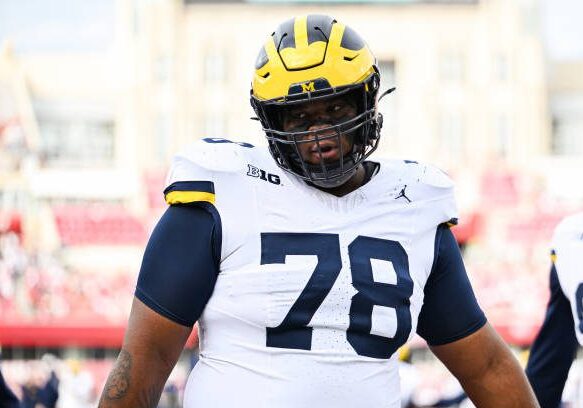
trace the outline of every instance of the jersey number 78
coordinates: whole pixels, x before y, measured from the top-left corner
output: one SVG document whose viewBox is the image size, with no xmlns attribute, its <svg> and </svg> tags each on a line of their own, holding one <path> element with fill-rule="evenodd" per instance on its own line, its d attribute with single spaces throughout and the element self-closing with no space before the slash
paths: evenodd
<svg viewBox="0 0 583 408">
<path fill-rule="evenodd" d="M 407 339 L 411 330 L 410 297 L 413 292 L 413 284 L 409 271 L 409 265 L 407 253 L 398 241 L 387 240 L 363 236 L 358 236 L 347 246 L 353 285 L 357 292 L 351 299 L 348 329 L 346 333 L 347 340 L 357 354 L 373 358 L 388 359 Z M 311 350 L 312 329 L 308 324 L 332 288 L 342 268 L 339 235 L 318 233 L 261 233 L 261 264 L 283 264 L 287 255 L 316 255 L 318 260 L 316 267 L 306 285 L 281 323 L 276 327 L 266 327 L 266 346 L 271 347 Z M 373 308 L 375 305 L 394 308 L 397 319 L 397 329 L 393 338 L 371 334 Z M 371 259 L 390 261 L 396 273 L 397 283 L 393 284 L 374 281 L 371 263 Z"/>
</svg>

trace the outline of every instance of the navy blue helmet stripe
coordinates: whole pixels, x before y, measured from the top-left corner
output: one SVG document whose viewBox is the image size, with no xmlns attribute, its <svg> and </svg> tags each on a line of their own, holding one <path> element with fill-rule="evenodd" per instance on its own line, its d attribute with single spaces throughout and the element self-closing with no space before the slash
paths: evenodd
<svg viewBox="0 0 583 408">
<path fill-rule="evenodd" d="M 307 15 L 308 44 L 311 44 L 315 42 L 320 41 L 328 42 L 332 28 L 333 24 L 336 23 L 336 20 L 329 16 L 323 15 L 318 15 Z"/>
<path fill-rule="evenodd" d="M 295 38 L 294 25 L 295 19 L 293 18 L 282 23 L 272 35 L 278 52 L 280 52 L 286 48 L 296 48 Z"/>
<path fill-rule="evenodd" d="M 341 47 L 351 50 L 357 51 L 363 48 L 365 44 L 362 38 L 354 30 L 347 26 L 346 25 L 343 35 L 341 43 Z"/>
</svg>

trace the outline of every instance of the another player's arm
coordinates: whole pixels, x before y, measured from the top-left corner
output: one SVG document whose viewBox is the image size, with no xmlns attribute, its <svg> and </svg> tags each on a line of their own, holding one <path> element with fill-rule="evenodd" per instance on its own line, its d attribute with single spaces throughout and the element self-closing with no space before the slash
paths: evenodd
<svg viewBox="0 0 583 408">
<path fill-rule="evenodd" d="M 220 249 L 216 240 L 218 226 L 213 215 L 198 206 L 172 206 L 165 213 L 153 232 L 145 252 L 127 329 L 121 351 L 107 380 L 99 404 L 99 408 L 131 407 L 142 408 L 156 407 L 165 383 L 178 359 L 195 322 L 200 316 L 214 288 L 218 271 L 217 253 Z"/>
<path fill-rule="evenodd" d="M 532 346 L 526 370 L 527 375 L 539 402 L 543 408 L 559 406 L 564 386 L 577 349 L 577 339 L 570 304 L 561 288 L 555 267 L 553 264 L 550 275 L 550 288 L 551 294 L 543 324 Z"/>
<path fill-rule="evenodd" d="M 538 407 L 534 395 L 520 366 L 508 348 L 488 323 L 476 300 L 467 276 L 459 248 L 451 231 L 446 226 L 440 226 L 436 235 L 436 252 L 434 266 L 425 288 L 425 299 L 419 318 L 418 333 L 426 339 L 432 351 L 456 377 L 470 398 L 478 408 L 521 408 Z"/>
<path fill-rule="evenodd" d="M 18 399 L 6 383 L 2 374 L 2 372 L 0 369 L 0 406 L 7 408 L 16 408 L 20 407 L 20 403 L 19 403 Z"/>
</svg>

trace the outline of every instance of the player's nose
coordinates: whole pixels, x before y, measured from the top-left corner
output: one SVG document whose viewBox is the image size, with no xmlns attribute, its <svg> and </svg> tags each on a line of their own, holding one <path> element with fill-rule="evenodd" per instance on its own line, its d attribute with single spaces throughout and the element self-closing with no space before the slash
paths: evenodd
<svg viewBox="0 0 583 408">
<path fill-rule="evenodd" d="M 309 125 L 307 129 L 309 133 L 308 133 L 302 137 L 302 140 L 312 141 L 316 138 L 326 138 L 335 134 L 334 129 L 331 129 L 332 123 L 326 122 L 320 120 L 316 122 Z"/>
<path fill-rule="evenodd" d="M 315 123 L 311 124 L 308 128 L 308 130 L 312 131 L 316 131 L 327 128 L 331 126 L 331 123 L 328 123 L 320 120 Z"/>
</svg>

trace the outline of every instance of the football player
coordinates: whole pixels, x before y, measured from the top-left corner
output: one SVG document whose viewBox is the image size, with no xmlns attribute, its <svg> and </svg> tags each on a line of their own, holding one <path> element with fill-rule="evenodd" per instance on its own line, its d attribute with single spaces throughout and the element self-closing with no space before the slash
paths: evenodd
<svg viewBox="0 0 583 408">
<path fill-rule="evenodd" d="M 100 407 L 154 406 L 196 320 L 200 328 L 200 359 L 190 375 L 184 395 L 184 407 L 401 407 L 397 351 L 416 332 L 425 338 L 434 352 L 453 372 L 479 407 L 534 407 L 538 404 L 519 365 L 489 324 L 478 305 L 466 275 L 458 247 L 449 227 L 457 216 L 451 180 L 441 170 L 417 162 L 397 160 L 367 161 L 379 142 L 382 117 L 377 111 L 380 78 L 375 58 L 361 37 L 351 28 L 323 14 L 295 17 L 281 24 L 266 41 L 257 58 L 251 92 L 252 105 L 266 133 L 268 148 L 216 138 L 205 138 L 174 158 L 164 195 L 170 205 L 153 232 L 145 252 L 123 347 L 103 391 Z"/>
<path fill-rule="evenodd" d="M 7 408 L 17 408 L 21 405 L 18 399 L 6 383 L 2 374 L 2 372 L 0 369 L 0 406 Z"/>
<path fill-rule="evenodd" d="M 526 372 L 542 408 L 554 408 L 559 407 L 566 380 L 577 349 L 578 344 L 583 345 L 583 212 L 566 218 L 559 224 L 553 235 L 551 256 L 552 264 L 550 274 L 550 286 L 551 294 L 544 321 L 534 342 L 530 354 Z"/>
</svg>

